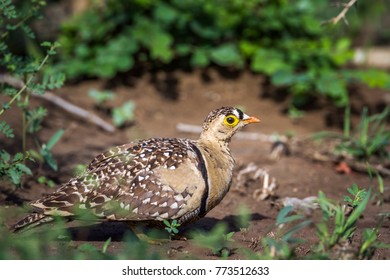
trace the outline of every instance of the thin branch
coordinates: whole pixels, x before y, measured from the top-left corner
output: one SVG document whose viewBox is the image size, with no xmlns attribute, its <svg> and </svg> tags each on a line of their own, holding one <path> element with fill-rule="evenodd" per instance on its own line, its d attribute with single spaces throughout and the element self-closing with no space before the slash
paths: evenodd
<svg viewBox="0 0 390 280">
<path fill-rule="evenodd" d="M 261 141 L 266 142 L 270 142 L 272 143 L 278 141 L 286 142 L 287 141 L 287 137 L 278 135 L 269 135 L 261 133 L 243 132 L 238 132 L 235 137 L 236 139 L 247 140 Z M 177 123 L 176 129 L 180 132 L 189 133 L 200 134 L 202 131 L 202 127 L 200 126 L 181 123 Z"/>
<path fill-rule="evenodd" d="M 332 19 L 322 22 L 321 25 L 330 24 L 336 25 L 342 18 L 347 25 L 348 25 L 348 21 L 347 21 L 346 17 L 345 17 L 350 8 L 358 1 L 356 0 L 350 0 L 345 6 L 343 10 L 335 17 L 332 18 Z"/>
<path fill-rule="evenodd" d="M 43 94 L 39 94 L 32 91 L 31 96 L 38 98 L 43 99 L 52 103 L 66 111 L 96 125 L 104 130 L 108 132 L 115 132 L 115 127 L 102 119 L 98 116 L 93 113 L 88 111 L 69 102 L 49 91 L 47 91 Z M 0 74 L 0 84 L 5 83 L 10 85 L 18 89 L 22 89 L 26 87 L 26 84 L 22 81 L 16 78 L 6 74 Z"/>
</svg>

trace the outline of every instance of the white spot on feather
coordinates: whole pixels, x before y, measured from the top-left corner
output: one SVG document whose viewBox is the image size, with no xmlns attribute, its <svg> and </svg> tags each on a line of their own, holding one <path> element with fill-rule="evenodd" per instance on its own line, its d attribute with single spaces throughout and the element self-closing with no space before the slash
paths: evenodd
<svg viewBox="0 0 390 280">
<path fill-rule="evenodd" d="M 160 203 L 159 207 L 166 207 L 167 206 L 167 202 L 165 202 L 161 204 Z"/>
<path fill-rule="evenodd" d="M 159 212 L 156 212 L 150 215 L 152 217 L 156 217 L 160 215 Z"/>
<path fill-rule="evenodd" d="M 167 219 L 169 217 L 168 213 L 164 213 L 159 216 L 163 219 Z"/>
</svg>

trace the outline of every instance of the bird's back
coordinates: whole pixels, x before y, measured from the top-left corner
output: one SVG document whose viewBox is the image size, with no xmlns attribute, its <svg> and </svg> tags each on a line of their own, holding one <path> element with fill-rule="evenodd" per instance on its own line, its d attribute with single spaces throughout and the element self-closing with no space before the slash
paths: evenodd
<svg viewBox="0 0 390 280">
<path fill-rule="evenodd" d="M 40 219 L 46 216 L 56 215 L 74 218 L 85 209 L 90 211 L 99 218 L 110 220 L 135 221 L 145 221 L 171 219 L 178 219 L 182 222 L 189 221 L 199 214 L 202 198 L 205 194 L 206 183 L 204 179 L 205 164 L 199 150 L 192 140 L 180 139 L 156 138 L 115 147 L 97 156 L 90 164 L 82 175 L 72 179 L 61 187 L 57 191 L 31 203 L 34 212 L 27 221 L 26 218 L 15 225 L 13 229 L 18 229 L 34 222 L 35 219 Z"/>
</svg>

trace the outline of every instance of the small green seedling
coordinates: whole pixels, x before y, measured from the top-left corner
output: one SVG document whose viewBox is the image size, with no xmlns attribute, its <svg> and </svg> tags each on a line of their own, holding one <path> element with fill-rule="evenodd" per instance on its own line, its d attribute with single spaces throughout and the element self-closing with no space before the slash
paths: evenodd
<svg viewBox="0 0 390 280">
<path fill-rule="evenodd" d="M 170 223 L 168 220 L 164 220 L 163 222 L 166 226 L 165 229 L 169 234 L 170 239 L 171 239 L 179 232 L 178 228 L 182 225 L 176 220 L 172 220 Z"/>
<path fill-rule="evenodd" d="M 121 127 L 125 125 L 125 124 L 133 121 L 134 119 L 135 103 L 132 101 L 126 101 L 122 106 L 114 108 L 112 112 L 112 116 L 113 122 L 116 127 Z"/>
<path fill-rule="evenodd" d="M 211 250 L 213 254 L 221 257 L 225 259 L 230 255 L 231 255 L 234 250 L 231 245 L 234 241 L 233 236 L 235 232 L 228 232 L 228 227 L 225 223 L 221 222 L 215 225 L 212 230 L 206 233 L 201 231 L 195 232 L 192 233 L 193 237 L 193 242 L 197 245 L 201 247 L 206 248 Z"/>
<path fill-rule="evenodd" d="M 115 99 L 115 94 L 111 91 L 101 91 L 94 89 L 93 89 L 88 92 L 88 96 L 93 99 L 96 106 L 101 106 L 108 101 Z"/>
<path fill-rule="evenodd" d="M 44 185 L 49 186 L 47 187 L 53 188 L 55 186 L 55 182 L 54 181 L 50 179 L 45 176 L 40 176 L 37 181 L 41 184 Z"/>
</svg>

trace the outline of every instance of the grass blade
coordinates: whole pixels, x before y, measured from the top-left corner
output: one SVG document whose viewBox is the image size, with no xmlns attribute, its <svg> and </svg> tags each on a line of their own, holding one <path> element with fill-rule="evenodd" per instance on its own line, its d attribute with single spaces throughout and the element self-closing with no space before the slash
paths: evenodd
<svg viewBox="0 0 390 280">
<path fill-rule="evenodd" d="M 54 146 L 59 140 L 62 136 L 64 132 L 64 129 L 61 129 L 59 130 L 52 136 L 48 142 L 47 141 L 46 148 L 49 150 L 51 150 Z"/>
</svg>

